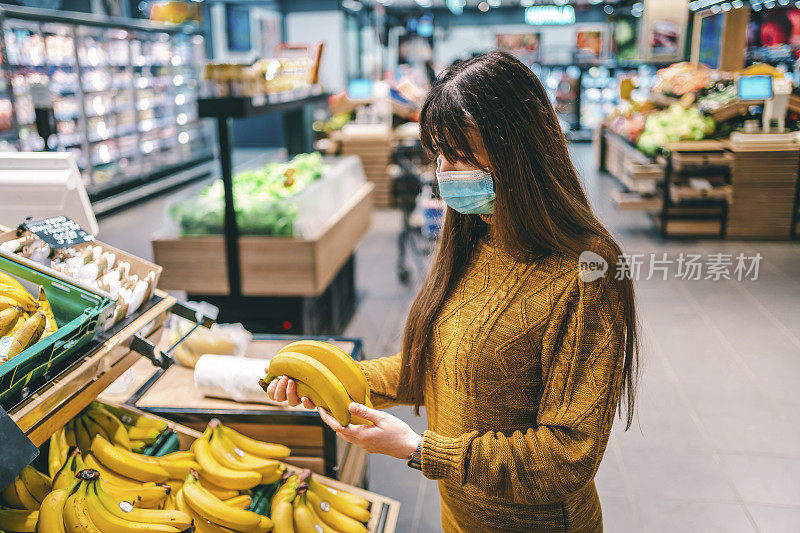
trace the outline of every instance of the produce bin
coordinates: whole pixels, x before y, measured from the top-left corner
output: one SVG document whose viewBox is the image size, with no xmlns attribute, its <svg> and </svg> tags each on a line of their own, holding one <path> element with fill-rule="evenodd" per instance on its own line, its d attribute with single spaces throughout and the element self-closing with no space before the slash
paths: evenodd
<svg viewBox="0 0 800 533">
<path fill-rule="evenodd" d="M 361 497 L 370 502 L 369 510 L 372 517 L 366 525 L 368 533 L 395 533 L 401 503 L 392 499 L 318 474 L 314 474 L 315 478 L 324 484 L 336 490 L 342 490 Z M 168 423 L 168 429 L 177 434 L 180 440 L 180 450 L 188 450 L 192 442 L 201 436 L 201 432 L 170 420 L 156 416 Z M 102 400 L 103 402 L 133 413 L 153 417 L 149 411 L 143 411 L 129 405 L 123 405 L 110 401 Z M 295 472 L 300 472 L 302 468 L 288 464 L 288 470 Z M 268 442 L 273 442 L 267 436 L 255 437 Z"/>
<path fill-rule="evenodd" d="M 28 348 L 12 359 L 0 365 L 0 405 L 7 407 L 12 405 L 82 356 L 86 352 L 85 348 L 109 319 L 114 308 L 114 301 L 40 271 L 34 270 L 11 258 L 0 256 L 0 270 L 17 278 L 30 290 L 41 285 L 44 289 L 59 327 L 58 331 Z"/>
</svg>

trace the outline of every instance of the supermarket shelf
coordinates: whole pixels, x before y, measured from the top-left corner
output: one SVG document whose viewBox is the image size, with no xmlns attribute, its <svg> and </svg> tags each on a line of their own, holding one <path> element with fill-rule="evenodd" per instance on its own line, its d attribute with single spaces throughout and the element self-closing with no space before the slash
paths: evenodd
<svg viewBox="0 0 800 533">
<path fill-rule="evenodd" d="M 305 105 L 327 101 L 328 93 L 321 93 L 303 98 L 281 102 L 254 104 L 254 99 L 250 97 L 198 98 L 199 116 L 203 118 L 243 118 L 278 112 L 288 111 L 301 108 Z"/>
<path fill-rule="evenodd" d="M 112 214 L 122 209 L 145 201 L 190 183 L 206 178 L 216 172 L 213 157 L 210 153 L 205 156 L 190 163 L 168 169 L 165 176 L 160 176 L 162 172 L 152 175 L 146 180 L 135 179 L 124 183 L 118 183 L 113 187 L 90 194 L 93 208 L 98 219 Z"/>
<path fill-rule="evenodd" d="M 177 301 L 160 290 L 155 293 L 160 299 L 126 326 L 106 340 L 83 360 L 63 372 L 51 382 L 9 411 L 10 417 L 36 446 L 40 446 L 58 429 L 82 410 L 126 370 L 143 357 L 129 349 L 133 335 L 140 334 L 150 339 L 158 335 L 169 311 Z"/>
</svg>

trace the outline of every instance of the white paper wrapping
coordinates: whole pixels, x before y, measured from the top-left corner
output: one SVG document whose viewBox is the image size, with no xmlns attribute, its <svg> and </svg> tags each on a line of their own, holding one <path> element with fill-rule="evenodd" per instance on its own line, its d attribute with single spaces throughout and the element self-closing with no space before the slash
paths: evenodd
<svg viewBox="0 0 800 533">
<path fill-rule="evenodd" d="M 239 402 L 249 403 L 254 402 L 261 403 L 276 404 L 270 400 L 257 382 L 266 374 L 265 369 L 268 365 L 268 360 L 226 355 L 219 355 L 207 354 L 200 357 L 194 369 L 194 377 L 195 385 L 200 392 L 206 396 L 233 400 Z"/>
</svg>

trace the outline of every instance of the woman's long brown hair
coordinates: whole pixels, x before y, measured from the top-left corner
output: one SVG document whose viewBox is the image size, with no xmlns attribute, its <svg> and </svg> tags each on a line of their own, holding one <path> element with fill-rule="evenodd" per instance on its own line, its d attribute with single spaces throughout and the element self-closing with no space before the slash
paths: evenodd
<svg viewBox="0 0 800 533">
<path fill-rule="evenodd" d="M 420 115 L 422 145 L 429 151 L 443 155 L 449 162 L 462 162 L 481 168 L 473 146 L 477 135 L 488 155 L 496 196 L 493 235 L 506 250 L 526 263 L 550 252 L 576 256 L 587 249 L 598 253 L 611 265 L 616 265 L 621 248 L 593 213 L 569 156 L 566 141 L 543 86 L 527 67 L 508 53 L 495 51 L 448 68 L 429 94 Z M 415 405 L 417 414 L 422 403 L 427 359 L 434 323 L 447 297 L 459 281 L 487 227 L 479 216 L 461 214 L 447 207 L 437 257 L 409 313 L 403 344 L 403 361 L 398 392 L 399 399 Z M 638 359 L 638 333 L 633 283 L 630 279 L 617 280 L 625 326 L 625 338 L 622 387 L 618 408 L 621 417 L 625 407 L 626 429 L 630 427 L 634 413 Z"/>
</svg>

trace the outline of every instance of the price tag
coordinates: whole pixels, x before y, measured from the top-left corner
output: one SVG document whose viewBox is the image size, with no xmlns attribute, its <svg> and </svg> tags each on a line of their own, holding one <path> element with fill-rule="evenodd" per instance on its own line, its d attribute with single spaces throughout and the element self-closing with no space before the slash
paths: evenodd
<svg viewBox="0 0 800 533">
<path fill-rule="evenodd" d="M 3 459 L 0 463 L 0 484 L 4 487 L 10 484 L 19 473 L 38 456 L 39 451 L 4 410 L 0 407 L 0 440 L 3 444 Z"/>
<path fill-rule="evenodd" d="M 23 223 L 22 227 L 30 231 L 53 248 L 57 249 L 68 247 L 87 242 L 91 242 L 95 240 L 94 236 L 88 233 L 72 220 L 64 216 L 59 216 L 37 220 L 30 220 Z"/>
</svg>

